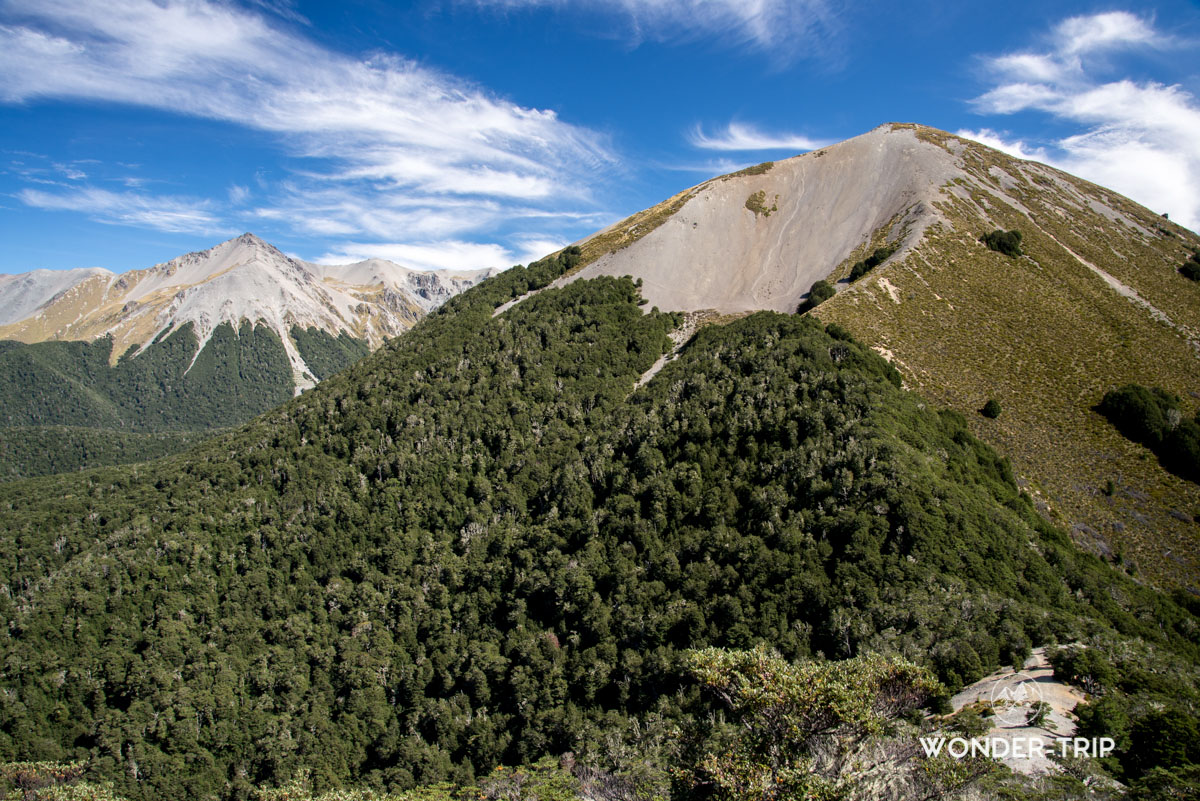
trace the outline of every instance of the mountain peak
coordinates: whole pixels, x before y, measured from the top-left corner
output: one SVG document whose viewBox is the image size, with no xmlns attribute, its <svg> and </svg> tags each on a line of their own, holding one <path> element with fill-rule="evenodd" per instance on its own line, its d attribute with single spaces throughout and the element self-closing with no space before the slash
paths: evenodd
<svg viewBox="0 0 1200 801">
<path fill-rule="evenodd" d="M 483 273 L 422 274 L 382 260 L 343 266 L 310 264 L 290 257 L 249 231 L 205 250 L 188 253 L 145 269 L 114 275 L 101 271 L 75 271 L 42 275 L 15 276 L 0 283 L 7 297 L 0 297 L 0 337 L 32 342 L 48 339 L 88 340 L 107 335 L 114 338 L 113 360 L 132 346 L 144 348 L 163 332 L 191 322 L 202 347 L 217 326 L 229 322 L 236 330 L 243 321 L 266 324 L 283 343 L 293 366 L 297 387 L 311 386 L 310 371 L 291 340 L 292 327 L 315 328 L 336 336 L 344 332 L 375 347 L 408 329 L 428 311 L 487 276 Z"/>
</svg>

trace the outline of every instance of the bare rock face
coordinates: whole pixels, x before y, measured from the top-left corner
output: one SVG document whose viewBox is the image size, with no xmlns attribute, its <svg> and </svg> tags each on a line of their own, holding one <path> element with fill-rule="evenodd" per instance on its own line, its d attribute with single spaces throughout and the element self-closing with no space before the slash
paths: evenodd
<svg viewBox="0 0 1200 801">
<path fill-rule="evenodd" d="M 602 256 L 580 273 L 580 277 L 631 274 L 644 280 L 643 294 L 650 302 L 665 309 L 691 311 L 711 308 L 725 313 L 758 310 L 794 311 L 814 282 L 830 275 L 843 260 L 881 231 L 905 244 L 916 242 L 937 214 L 933 205 L 943 185 L 958 173 L 953 154 L 919 139 L 914 129 L 884 127 L 837 145 L 755 170 L 715 179 L 689 190 L 690 199 L 667 220 L 629 246 Z"/>
<path fill-rule="evenodd" d="M 348 265 L 318 265 L 291 258 L 249 232 L 205 251 L 190 253 L 150 268 L 117 275 L 102 269 L 59 271 L 42 270 L 0 278 L 0 338 L 32 342 L 48 340 L 89 340 L 106 335 L 114 338 L 113 360 L 131 348 L 142 349 L 164 332 L 192 322 L 202 348 L 216 327 L 229 321 L 237 330 L 242 320 L 269 326 L 281 339 L 289 358 L 298 389 L 311 385 L 310 373 L 289 335 L 293 326 L 318 328 L 336 336 L 343 332 L 366 341 L 372 349 L 411 327 L 417 320 L 455 294 L 486 278 L 493 271 L 419 272 L 388 261 L 374 259 Z"/>
</svg>

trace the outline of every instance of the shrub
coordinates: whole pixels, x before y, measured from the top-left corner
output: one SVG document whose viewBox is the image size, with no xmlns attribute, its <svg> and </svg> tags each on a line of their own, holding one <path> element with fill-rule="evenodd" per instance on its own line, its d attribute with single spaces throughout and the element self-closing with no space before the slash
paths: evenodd
<svg viewBox="0 0 1200 801">
<path fill-rule="evenodd" d="M 868 257 L 855 263 L 852 268 L 850 273 L 849 280 L 854 281 L 861 277 L 871 270 L 885 261 L 897 250 L 893 247 L 883 247 L 877 249 Z"/>
<path fill-rule="evenodd" d="M 1170 429 L 1171 410 L 1179 410 L 1179 399 L 1164 390 L 1131 384 L 1106 393 L 1097 408 L 1125 437 L 1156 449 Z"/>
<path fill-rule="evenodd" d="M 825 280 L 818 280 L 811 288 L 807 299 L 802 303 L 798 309 L 798 313 L 803 313 L 813 309 L 836 294 L 836 290 L 832 284 Z"/>
<path fill-rule="evenodd" d="M 1172 472 L 1184 478 L 1200 483 L 1200 426 L 1195 421 L 1185 420 L 1164 436 L 1162 444 L 1157 454 L 1165 467 Z"/>
<path fill-rule="evenodd" d="M 1022 239 L 1022 234 L 1016 230 L 1006 232 L 998 229 L 982 236 L 981 240 L 989 249 L 1014 258 L 1021 256 L 1022 252 L 1020 246 Z"/>
<path fill-rule="evenodd" d="M 777 202 L 770 207 L 766 207 L 766 192 L 763 190 L 759 190 L 748 197 L 745 203 L 745 207 L 757 216 L 761 214 L 766 217 L 769 217 L 771 213 L 777 211 Z M 776 202 L 779 196 L 776 195 Z"/>
<path fill-rule="evenodd" d="M 1178 270 L 1183 276 L 1191 280 L 1200 282 L 1200 258 L 1194 253 L 1191 258 L 1181 266 Z"/>
<path fill-rule="evenodd" d="M 994 398 L 988 400 L 981 409 L 980 413 L 984 416 L 990 419 L 995 419 L 999 417 L 1002 410 L 998 401 Z"/>
<path fill-rule="evenodd" d="M 1148 388 L 1137 385 L 1127 385 L 1106 394 L 1097 408 L 1125 437 L 1148 447 L 1156 454 L 1164 468 L 1186 479 L 1200 483 L 1200 420 L 1183 419 L 1179 398 L 1159 388 Z"/>
</svg>

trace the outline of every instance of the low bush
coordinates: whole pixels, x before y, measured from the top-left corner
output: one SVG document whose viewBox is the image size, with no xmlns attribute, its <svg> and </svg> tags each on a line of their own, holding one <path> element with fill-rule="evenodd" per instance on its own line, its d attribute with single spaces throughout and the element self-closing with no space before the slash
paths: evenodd
<svg viewBox="0 0 1200 801">
<path fill-rule="evenodd" d="M 895 252 L 895 247 L 883 247 L 877 249 L 868 257 L 855 263 L 852 268 L 849 277 L 849 281 L 854 281 L 861 277 L 885 261 Z"/>
<path fill-rule="evenodd" d="M 802 303 L 798 309 L 798 313 L 803 313 L 813 309 L 836 294 L 836 290 L 832 284 L 825 280 L 818 280 L 812 287 L 806 300 Z"/>
<path fill-rule="evenodd" d="M 1148 447 L 1157 455 L 1163 467 L 1184 478 L 1200 483 L 1200 419 L 1184 419 L 1178 397 L 1160 388 L 1149 388 L 1130 384 L 1107 393 L 1097 408 L 1125 437 Z"/>
<path fill-rule="evenodd" d="M 1014 258 L 1023 255 L 1020 247 L 1022 239 L 1022 234 L 1016 230 L 1006 232 L 998 229 L 981 236 L 980 240 L 989 249 Z"/>
<path fill-rule="evenodd" d="M 1195 251 L 1191 256 L 1182 266 L 1178 268 L 1178 272 L 1190 280 L 1200 282 L 1200 251 Z"/>
</svg>

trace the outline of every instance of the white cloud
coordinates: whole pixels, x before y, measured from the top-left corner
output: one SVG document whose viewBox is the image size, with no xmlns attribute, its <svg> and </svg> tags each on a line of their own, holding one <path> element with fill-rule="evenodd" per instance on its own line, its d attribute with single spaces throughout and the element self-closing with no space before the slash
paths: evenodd
<svg viewBox="0 0 1200 801">
<path fill-rule="evenodd" d="M 978 130 L 960 129 L 955 134 L 961 137 L 973 140 L 1021 159 L 1045 162 L 1051 159 L 1044 148 L 1030 146 L 1022 140 L 1011 141 L 1002 134 L 990 129 L 985 128 Z"/>
<path fill-rule="evenodd" d="M 1144 20 L 1128 12 L 1118 11 L 1070 18 L 1061 23 L 1055 31 L 1059 52 L 1065 54 L 1081 54 L 1115 47 L 1137 45 L 1152 45 L 1165 41 Z"/>
<path fill-rule="evenodd" d="M 688 135 L 689 142 L 695 147 L 714 150 L 729 151 L 784 150 L 793 151 L 809 151 L 830 143 L 794 134 L 771 134 L 762 132 L 752 126 L 739 123 L 730 123 L 724 132 L 711 136 L 707 134 L 698 126 Z"/>
<path fill-rule="evenodd" d="M 698 162 L 667 164 L 656 165 L 663 169 L 680 172 L 696 173 L 708 177 L 731 173 L 747 167 L 753 166 L 754 162 L 748 161 L 737 161 L 726 158 L 721 158 Z"/>
<path fill-rule="evenodd" d="M 209 210 L 205 202 L 185 198 L 153 197 L 132 193 L 117 193 L 95 188 L 84 188 L 54 193 L 32 189 L 24 189 L 16 196 L 27 205 L 47 210 L 81 212 L 103 223 L 141 226 L 169 232 L 211 234 L 230 233 Z"/>
<path fill-rule="evenodd" d="M 529 264 L 538 260 L 565 247 L 570 243 L 559 238 L 542 236 L 526 236 L 515 243 L 517 247 L 514 258 L 511 263 Z"/>
<path fill-rule="evenodd" d="M 733 44 L 746 44 L 787 57 L 795 56 L 803 48 L 814 49 L 838 24 L 828 0 L 474 0 L 479 6 L 509 9 L 533 7 L 575 7 L 607 13 L 616 13 L 626 18 L 634 41 L 649 39 L 661 41 L 702 37 L 716 37 L 728 40 Z"/>
<path fill-rule="evenodd" d="M 616 160 L 599 134 L 562 122 L 552 110 L 527 108 L 419 64 L 387 53 L 358 58 L 331 51 L 311 40 L 273 25 L 263 16 L 218 0 L 8 0 L 0 5 L 0 103 L 25 103 L 47 98 L 140 105 L 234 124 L 272 134 L 294 154 L 310 160 L 311 169 L 263 192 L 269 214 L 303 232 L 338 232 L 346 235 L 396 238 L 440 236 L 457 229 L 445 210 L 462 198 L 486 212 L 457 225 L 474 230 L 496 222 L 513 204 L 559 206 L 564 202 L 588 205 L 582 185 Z M 259 6 L 303 23 L 287 0 L 261 0 Z M 239 186 L 227 193 L 233 206 L 246 199 Z M 330 203 L 329 192 L 342 197 Z"/>
<path fill-rule="evenodd" d="M 378 243 L 348 242 L 341 245 L 337 249 L 322 256 L 316 261 L 326 264 L 343 264 L 374 258 L 386 259 L 410 268 L 423 270 L 444 269 L 508 268 L 514 264 L 512 254 L 505 248 L 495 243 L 477 243 L 458 240 L 443 240 L 423 243 Z"/>
<path fill-rule="evenodd" d="M 1035 111 L 1078 126 L 1079 132 L 1034 148 L 1023 142 L 1007 142 L 990 130 L 962 134 L 1027 158 L 1032 157 L 1116 190 L 1157 211 L 1169 212 L 1172 218 L 1193 229 L 1200 230 L 1200 106 L 1197 98 L 1178 86 L 1101 77 L 1106 66 L 1092 57 L 1122 49 L 1171 48 L 1176 44 L 1144 20 L 1124 11 L 1065 19 L 1053 32 L 1045 51 L 1008 54 L 986 62 L 997 85 L 974 101 L 977 110 L 988 115 Z"/>
<path fill-rule="evenodd" d="M 244 204 L 250 195 L 250 191 L 246 186 L 234 184 L 228 188 L 229 203 L 236 206 Z"/>
<path fill-rule="evenodd" d="M 506 269 L 516 264 L 529 264 L 563 248 L 570 243 L 551 235 L 527 235 L 515 238 L 510 249 L 495 243 L 479 243 L 453 239 L 448 239 L 415 243 L 378 243 L 346 242 L 319 258 L 318 262 L 328 264 L 342 264 L 373 258 L 386 259 L 414 269 L 432 270 L 439 269 L 474 269 L 489 268 Z"/>
</svg>

